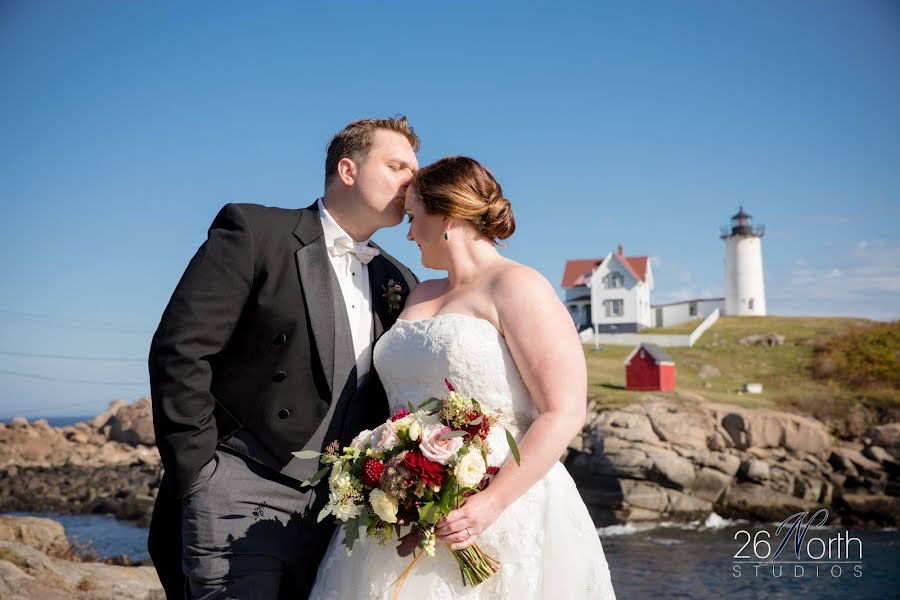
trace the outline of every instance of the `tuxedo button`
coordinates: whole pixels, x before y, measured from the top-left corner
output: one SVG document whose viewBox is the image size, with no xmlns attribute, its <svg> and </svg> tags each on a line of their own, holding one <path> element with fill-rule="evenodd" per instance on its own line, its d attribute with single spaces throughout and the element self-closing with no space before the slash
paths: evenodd
<svg viewBox="0 0 900 600">
<path fill-rule="evenodd" d="M 287 378 L 287 373 L 283 371 L 277 371 L 272 377 L 272 381 L 276 382 L 280 382 Z"/>
<path fill-rule="evenodd" d="M 282 332 L 277 335 L 273 340 L 273 344 L 277 346 L 283 344 L 287 339 L 287 338 L 286 334 Z"/>
<path fill-rule="evenodd" d="M 283 420 L 288 418 L 290 415 L 290 411 L 287 409 L 283 408 L 281 409 L 280 409 L 278 413 L 278 417 Z"/>
</svg>

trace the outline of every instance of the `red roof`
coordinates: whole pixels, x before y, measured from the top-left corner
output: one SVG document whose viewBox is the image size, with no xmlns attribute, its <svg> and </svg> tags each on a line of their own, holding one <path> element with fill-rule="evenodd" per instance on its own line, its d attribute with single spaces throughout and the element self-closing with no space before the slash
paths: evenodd
<svg viewBox="0 0 900 600">
<path fill-rule="evenodd" d="M 575 259 L 566 261 L 565 270 L 563 275 L 562 286 L 564 288 L 574 287 L 586 284 L 583 276 L 591 274 L 594 268 L 602 263 L 603 259 L 600 258 L 596 259 Z M 626 267 L 629 268 L 633 275 L 642 282 L 645 281 L 648 256 L 633 256 L 631 257 L 623 257 Z"/>
<path fill-rule="evenodd" d="M 597 265 L 601 264 L 603 259 L 583 259 L 567 260 L 563 276 L 562 285 L 563 288 L 574 287 L 578 285 L 584 285 L 584 275 L 590 274 Z M 575 281 L 581 279 L 580 283 Z"/>
</svg>

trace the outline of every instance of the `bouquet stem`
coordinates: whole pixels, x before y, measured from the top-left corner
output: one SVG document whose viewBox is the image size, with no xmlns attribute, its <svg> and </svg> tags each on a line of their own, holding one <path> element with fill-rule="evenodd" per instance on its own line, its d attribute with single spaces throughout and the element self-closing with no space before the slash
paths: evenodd
<svg viewBox="0 0 900 600">
<path fill-rule="evenodd" d="M 460 550 L 453 551 L 454 557 L 459 565 L 464 584 L 467 585 L 477 586 L 499 571 L 500 566 L 497 560 L 484 553 L 476 544 L 472 545 Z"/>
</svg>

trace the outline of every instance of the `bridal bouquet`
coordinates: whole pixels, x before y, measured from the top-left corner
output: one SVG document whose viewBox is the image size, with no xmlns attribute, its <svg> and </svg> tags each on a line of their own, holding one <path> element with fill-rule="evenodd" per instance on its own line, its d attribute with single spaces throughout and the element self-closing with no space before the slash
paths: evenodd
<svg viewBox="0 0 900 600">
<path fill-rule="evenodd" d="M 335 442 L 322 453 L 307 451 L 293 453 L 300 458 L 319 458 L 323 468 L 303 484 L 314 485 L 328 476 L 330 493 L 328 502 L 318 516 L 319 521 L 333 514 L 345 531 L 344 543 L 349 555 L 356 539 L 374 536 L 383 545 L 397 538 L 399 556 L 409 556 L 418 548 L 431 557 L 435 552 L 435 523 L 458 506 L 466 497 L 484 489 L 499 469 L 486 465 L 490 450 L 487 440 L 490 429 L 498 423 L 499 414 L 485 412 L 476 400 L 462 397 L 446 379 L 449 394 L 445 399 L 430 398 L 417 407 L 410 403 L 409 410 L 400 408 L 383 424 L 371 431 L 365 429 L 346 447 L 342 448 Z M 478 585 L 498 571 L 500 564 L 475 545 L 452 552 L 459 565 L 464 585 Z M 514 437 L 506 430 L 506 438 L 515 461 L 520 461 Z M 420 556 L 420 552 L 399 580 L 401 584 Z M 410 528 L 405 534 L 401 526 Z"/>
</svg>

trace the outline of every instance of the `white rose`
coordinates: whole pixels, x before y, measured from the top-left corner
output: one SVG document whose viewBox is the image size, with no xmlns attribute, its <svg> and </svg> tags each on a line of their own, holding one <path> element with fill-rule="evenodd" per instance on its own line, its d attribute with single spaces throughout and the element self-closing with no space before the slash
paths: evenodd
<svg viewBox="0 0 900 600">
<path fill-rule="evenodd" d="M 370 430 L 363 430 L 354 438 L 350 444 L 350 447 L 361 450 L 370 443 L 373 435 L 373 432 Z"/>
<path fill-rule="evenodd" d="M 399 444 L 400 441 L 396 434 L 396 427 L 394 422 L 389 421 L 378 427 L 373 433 L 372 441 L 374 450 L 380 451 L 384 450 L 388 450 Z"/>
<path fill-rule="evenodd" d="M 335 505 L 332 512 L 338 521 L 346 522 L 360 515 L 362 510 L 361 506 L 355 503 L 350 500 L 346 500 Z"/>
<path fill-rule="evenodd" d="M 474 450 L 462 457 L 454 468 L 454 474 L 457 480 L 462 487 L 471 488 L 477 486 L 481 481 L 486 471 L 487 467 L 481 452 Z"/>
<path fill-rule="evenodd" d="M 396 523 L 397 519 L 398 503 L 397 499 L 377 488 L 372 490 L 369 496 L 369 501 L 374 511 L 379 518 L 385 522 L 390 523 Z"/>
<path fill-rule="evenodd" d="M 443 435 L 453 432 L 452 428 L 439 424 L 434 425 L 426 425 L 422 430 L 420 445 L 420 450 L 425 457 L 437 463 L 445 465 L 449 464 L 463 445 L 463 441 L 462 437 L 454 437 L 444 440 Z"/>
<path fill-rule="evenodd" d="M 414 419 L 410 424 L 408 430 L 408 435 L 411 441 L 416 441 L 421 437 L 422 433 L 422 426 L 418 419 Z"/>
</svg>

